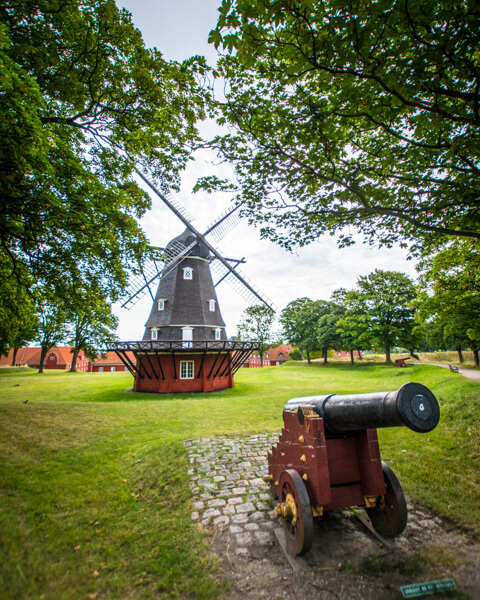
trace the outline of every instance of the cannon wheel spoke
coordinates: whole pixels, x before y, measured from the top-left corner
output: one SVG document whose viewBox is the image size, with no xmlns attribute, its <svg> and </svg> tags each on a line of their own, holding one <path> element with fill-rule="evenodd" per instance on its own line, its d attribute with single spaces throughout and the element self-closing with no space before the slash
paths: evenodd
<svg viewBox="0 0 480 600">
<path fill-rule="evenodd" d="M 386 492 L 384 496 L 385 504 L 382 508 L 376 507 L 368 508 L 367 512 L 375 529 L 382 535 L 386 537 L 393 537 L 402 533 L 406 526 L 408 513 L 405 496 L 397 478 L 391 469 L 382 461 L 382 466 L 386 487 Z"/>
<path fill-rule="evenodd" d="M 280 500 L 282 503 L 290 501 L 293 498 L 296 513 L 294 517 L 285 517 L 283 520 L 290 546 L 296 554 L 301 554 L 306 552 L 311 548 L 313 540 L 313 518 L 311 506 L 307 490 L 303 481 L 297 471 L 293 469 L 282 471 L 279 484 L 280 492 Z"/>
</svg>

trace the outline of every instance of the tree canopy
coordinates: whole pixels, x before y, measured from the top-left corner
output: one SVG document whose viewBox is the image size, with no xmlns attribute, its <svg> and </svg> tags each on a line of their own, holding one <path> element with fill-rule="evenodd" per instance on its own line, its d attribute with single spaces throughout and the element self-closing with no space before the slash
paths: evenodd
<svg viewBox="0 0 480 600">
<path fill-rule="evenodd" d="M 83 280 L 96 281 L 114 297 L 126 282 L 126 268 L 141 261 L 146 248 L 146 239 L 137 222 L 149 206 L 149 197 L 133 179 L 135 164 L 148 169 L 162 186 L 176 186 L 178 175 L 189 159 L 191 147 L 198 138 L 194 122 L 204 116 L 205 95 L 199 87 L 195 75 L 203 69 L 201 58 L 182 64 L 165 61 L 157 50 L 146 48 L 128 13 L 117 8 L 114 0 L 5 0 L 0 7 L 0 221 L 0 267 L 26 286 L 38 281 L 48 283 L 61 295 L 64 281 L 68 290 Z"/>
<path fill-rule="evenodd" d="M 249 341 L 256 341 L 260 345 L 258 350 L 260 357 L 261 365 L 263 368 L 263 353 L 270 347 L 272 335 L 272 329 L 275 319 L 275 314 L 270 308 L 265 305 L 252 305 L 243 311 L 240 322 L 237 327 L 237 335 L 239 339 Z"/>
<path fill-rule="evenodd" d="M 223 0 L 216 29 L 211 32 L 210 41 L 228 53 L 219 63 L 218 74 L 226 78 L 228 86 L 219 121 L 231 129 L 211 142 L 221 156 L 235 166 L 237 198 L 253 221 L 260 223 L 264 235 L 287 247 L 312 242 L 325 232 L 338 235 L 341 244 L 352 244 L 355 233 L 361 232 L 368 241 L 389 246 L 400 240 L 415 250 L 443 235 L 480 239 L 480 49 L 480 8 L 474 0 L 419 0 L 348 3 L 343 0 L 312 1 L 300 0 Z M 199 184 L 208 190 L 228 184 L 207 177 Z"/>
<path fill-rule="evenodd" d="M 426 328 L 427 332 L 435 334 L 446 344 L 456 346 L 461 360 L 461 346 L 468 345 L 473 352 L 475 364 L 479 366 L 480 336 L 480 244 L 475 241 L 457 241 L 449 242 L 435 254 L 426 256 L 420 262 L 418 266 L 420 273 L 419 281 L 420 285 L 418 297 L 414 304 L 417 310 L 416 319 L 421 328 Z"/>
<path fill-rule="evenodd" d="M 412 279 L 407 275 L 399 272 L 376 270 L 367 276 L 360 276 L 357 282 L 357 289 L 345 293 L 345 316 L 340 319 L 338 324 L 342 334 L 352 336 L 352 339 L 366 347 L 379 347 L 384 349 L 387 364 L 391 363 L 391 348 L 396 344 L 400 345 L 411 342 L 411 335 L 414 325 L 414 310 L 410 306 L 416 297 L 416 291 Z"/>
<path fill-rule="evenodd" d="M 331 316 L 335 313 L 337 321 L 339 317 L 336 311 L 339 308 L 331 302 L 320 300 L 314 301 L 308 298 L 304 297 L 290 302 L 282 311 L 280 319 L 284 334 L 289 343 L 298 346 L 301 352 L 306 352 L 308 362 L 310 362 L 312 353 L 322 349 L 326 360 L 326 352 L 332 341 L 332 333 L 325 321 L 320 322 L 320 318 L 324 317 L 328 319 L 327 315 Z"/>
</svg>

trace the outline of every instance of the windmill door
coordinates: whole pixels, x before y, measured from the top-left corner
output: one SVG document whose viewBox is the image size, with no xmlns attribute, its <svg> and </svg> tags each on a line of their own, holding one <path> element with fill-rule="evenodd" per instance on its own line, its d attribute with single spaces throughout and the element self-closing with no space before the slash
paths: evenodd
<svg viewBox="0 0 480 600">
<path fill-rule="evenodd" d="M 185 348 L 190 348 L 192 347 L 193 335 L 193 329 L 189 327 L 184 327 L 186 328 L 182 328 L 182 347 Z"/>
</svg>

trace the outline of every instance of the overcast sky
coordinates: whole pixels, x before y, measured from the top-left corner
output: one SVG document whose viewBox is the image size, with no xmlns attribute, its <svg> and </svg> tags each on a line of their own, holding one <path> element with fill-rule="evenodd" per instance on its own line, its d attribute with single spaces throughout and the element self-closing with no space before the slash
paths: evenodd
<svg viewBox="0 0 480 600">
<path fill-rule="evenodd" d="M 290 254 L 271 243 L 260 239 L 259 232 L 255 227 L 242 223 L 230 232 L 218 245 L 224 256 L 231 258 L 245 258 L 246 262 L 240 269 L 279 309 L 277 314 L 290 302 L 300 297 L 328 300 L 332 292 L 340 287 L 352 289 L 360 275 L 367 275 L 377 268 L 405 272 L 414 278 L 416 274 L 413 261 L 407 261 L 407 253 L 399 248 L 389 249 L 373 249 L 361 243 L 346 249 L 338 249 L 334 238 L 325 235 L 316 243 Z M 160 50 L 166 59 L 182 61 L 193 55 L 203 55 L 213 65 L 217 52 L 207 41 L 209 31 L 216 25 L 218 0 L 118 0 L 117 4 L 126 8 L 132 15 L 134 24 L 142 32 L 145 43 Z M 214 165 L 212 156 L 205 153 L 196 158 L 183 177 L 181 190 L 175 197 L 195 219 L 193 223 L 198 230 L 205 231 L 210 223 L 228 207 L 232 195 L 222 194 L 212 195 L 190 192 L 198 177 L 214 173 L 220 176 L 228 176 L 230 167 Z M 162 246 L 184 230 L 184 226 L 159 199 L 152 195 L 152 208 L 142 221 L 142 225 L 153 245 Z M 145 323 L 151 310 L 152 300 L 148 295 L 129 311 L 116 306 L 115 314 L 121 319 L 117 334 L 122 341 L 142 339 Z M 242 312 L 249 305 L 226 284 L 222 282 L 217 289 L 217 295 L 229 336 L 234 335 Z"/>
</svg>

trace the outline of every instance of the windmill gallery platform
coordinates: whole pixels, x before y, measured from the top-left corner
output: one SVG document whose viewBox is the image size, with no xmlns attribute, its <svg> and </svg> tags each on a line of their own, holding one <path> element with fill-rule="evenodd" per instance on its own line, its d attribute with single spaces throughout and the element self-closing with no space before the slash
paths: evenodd
<svg viewBox="0 0 480 600">
<path fill-rule="evenodd" d="M 234 383 L 233 378 L 234 374 L 257 346 L 255 342 L 223 341 L 206 341 L 190 342 L 188 348 L 180 341 L 160 341 L 116 342 L 114 349 L 135 378 L 134 391 L 169 394 L 174 393 L 211 392 L 233 387 Z M 130 360 L 127 353 L 133 353 L 136 359 L 135 363 Z"/>
</svg>

